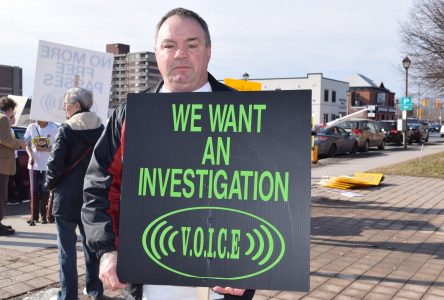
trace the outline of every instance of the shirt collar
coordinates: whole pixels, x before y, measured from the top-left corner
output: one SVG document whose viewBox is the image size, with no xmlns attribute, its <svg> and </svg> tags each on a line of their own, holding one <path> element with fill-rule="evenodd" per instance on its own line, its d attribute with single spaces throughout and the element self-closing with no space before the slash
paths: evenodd
<svg viewBox="0 0 444 300">
<path fill-rule="evenodd" d="M 209 82 L 205 82 L 207 83 L 203 85 L 203 86 L 198 89 L 192 92 L 212 92 L 212 90 L 211 86 Z M 171 91 L 167 90 L 165 87 L 165 85 L 163 85 L 159 91 L 159 93 L 171 93 Z"/>
</svg>

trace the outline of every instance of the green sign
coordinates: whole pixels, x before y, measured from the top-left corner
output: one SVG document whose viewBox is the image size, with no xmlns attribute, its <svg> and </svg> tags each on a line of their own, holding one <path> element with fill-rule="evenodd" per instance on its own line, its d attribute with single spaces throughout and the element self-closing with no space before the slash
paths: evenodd
<svg viewBox="0 0 444 300">
<path fill-rule="evenodd" d="M 122 180 L 121 212 L 119 225 L 118 277 L 124 282 L 167 285 L 203 286 L 225 286 L 273 290 L 290 290 L 307 291 L 309 287 L 310 237 L 310 145 L 311 91 L 275 91 L 271 92 L 243 92 L 144 94 L 132 94 L 128 97 Z"/>
<path fill-rule="evenodd" d="M 408 97 L 404 97 L 402 98 L 401 99 L 401 104 L 400 102 L 401 110 L 412 110 L 412 99 Z"/>
</svg>

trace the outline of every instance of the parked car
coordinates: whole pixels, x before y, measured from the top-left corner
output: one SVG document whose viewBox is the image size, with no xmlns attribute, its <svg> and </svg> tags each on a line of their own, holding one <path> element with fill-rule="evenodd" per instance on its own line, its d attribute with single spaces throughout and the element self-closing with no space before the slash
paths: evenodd
<svg viewBox="0 0 444 300">
<path fill-rule="evenodd" d="M 16 171 L 19 176 L 19 179 L 22 183 L 25 191 L 19 191 L 14 181 L 11 186 L 13 190 L 8 190 L 8 195 L 16 199 L 20 199 L 20 195 L 26 195 L 26 199 L 29 199 L 29 189 L 30 185 L 29 176 L 29 172 L 27 168 L 28 160 L 28 155 L 25 149 L 21 150 L 17 150 L 18 163 L 18 167 Z M 12 128 L 14 132 L 16 139 L 23 139 L 26 129 L 25 127 L 13 126 Z M 19 200 L 25 200 L 24 198 Z"/>
<path fill-rule="evenodd" d="M 387 144 L 392 143 L 393 143 L 399 146 L 403 144 L 403 136 L 402 131 L 398 131 L 397 128 L 397 120 L 380 120 L 382 121 L 378 121 L 378 123 L 384 132 L 385 134 L 386 142 Z M 406 132 L 406 142 L 411 145 L 413 141 L 412 134 L 413 133 L 409 130 L 407 131 Z"/>
<path fill-rule="evenodd" d="M 356 118 L 342 121 L 335 125 L 343 127 L 346 131 L 351 133 L 357 138 L 360 151 L 364 152 L 368 151 L 369 147 L 377 147 L 381 150 L 385 148 L 386 142 L 385 134 L 380 126 L 375 121 L 368 119 L 360 119 Z"/>
<path fill-rule="evenodd" d="M 437 123 L 430 123 L 429 126 L 429 132 L 435 132 L 439 133 L 441 129 L 441 125 Z"/>
<path fill-rule="evenodd" d="M 417 119 L 412 118 L 408 118 L 407 121 L 407 127 L 411 132 L 413 141 L 417 142 L 418 143 L 428 142 L 429 138 L 428 124 L 427 123 Z"/>
<path fill-rule="evenodd" d="M 358 149 L 358 143 L 356 138 L 344 129 L 338 126 L 333 126 L 329 127 L 320 127 L 315 137 L 315 144 L 318 149 L 318 154 L 322 156 L 328 156 L 333 157 L 338 154 L 347 153 L 356 153 Z"/>
</svg>

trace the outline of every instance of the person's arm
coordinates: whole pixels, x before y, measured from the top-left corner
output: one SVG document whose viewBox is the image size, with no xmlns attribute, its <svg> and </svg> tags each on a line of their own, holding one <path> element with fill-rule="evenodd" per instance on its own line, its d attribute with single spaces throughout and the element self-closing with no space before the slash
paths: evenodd
<svg viewBox="0 0 444 300">
<path fill-rule="evenodd" d="M 34 159 L 32 150 L 32 146 L 28 143 L 25 148 L 28 155 L 28 161 L 30 165 L 33 165 L 34 163 Z"/>
<path fill-rule="evenodd" d="M 108 122 L 107 126 L 96 144 L 84 181 L 84 202 L 81 215 L 88 245 L 100 260 L 100 271 L 99 275 L 105 287 L 113 290 L 126 287 L 126 285 L 120 282 L 116 273 L 117 255 L 116 248 L 117 250 L 116 240 L 118 236 L 118 231 L 120 204 L 120 190 L 122 166 L 122 151 L 121 146 L 122 130 L 125 114 L 125 106 L 123 105 L 117 108 Z"/>
<path fill-rule="evenodd" d="M 50 154 L 47 165 L 46 178 L 45 184 L 48 190 L 56 188 L 60 181 L 66 168 L 66 157 L 69 150 L 69 146 L 64 130 L 63 126 L 61 126 L 55 140 L 54 146 Z"/>
<path fill-rule="evenodd" d="M 32 128 L 33 124 L 30 124 L 27 128 L 23 137 L 27 142 L 25 149 L 28 155 L 28 163 L 32 166 L 34 163 L 34 159 L 32 149 L 32 135 L 31 137 Z"/>
<path fill-rule="evenodd" d="M 14 150 L 17 150 L 25 147 L 26 146 L 26 142 L 24 140 L 16 139 L 12 136 L 11 131 L 11 129 L 9 123 L 9 118 L 5 117 L 1 117 L 3 118 L 0 118 L 0 144 Z"/>
</svg>

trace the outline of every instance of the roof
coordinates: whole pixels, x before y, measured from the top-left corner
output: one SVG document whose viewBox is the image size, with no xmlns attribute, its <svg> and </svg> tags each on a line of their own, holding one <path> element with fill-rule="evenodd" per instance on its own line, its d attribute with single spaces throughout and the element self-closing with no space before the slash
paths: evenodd
<svg viewBox="0 0 444 300">
<path fill-rule="evenodd" d="M 367 77 L 361 74 L 356 74 L 346 79 L 345 81 L 349 82 L 349 86 L 352 87 L 373 87 L 377 88 L 380 86 L 376 84 L 375 85 L 374 81 Z"/>
</svg>

